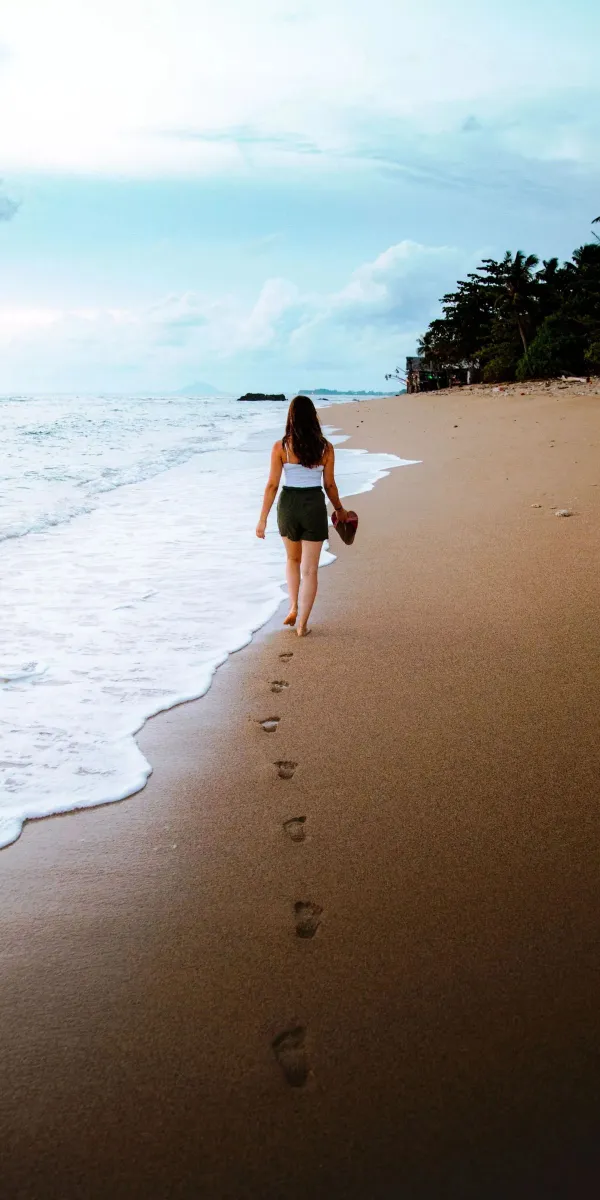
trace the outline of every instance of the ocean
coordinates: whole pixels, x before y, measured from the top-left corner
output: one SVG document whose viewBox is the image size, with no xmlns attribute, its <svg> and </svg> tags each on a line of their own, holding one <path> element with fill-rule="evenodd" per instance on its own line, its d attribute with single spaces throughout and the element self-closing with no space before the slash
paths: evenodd
<svg viewBox="0 0 600 1200">
<path fill-rule="evenodd" d="M 135 734 L 151 715 L 205 693 L 218 666 L 272 616 L 284 596 L 285 560 L 273 509 L 264 543 L 254 537 L 274 439 L 281 436 L 286 406 L 276 403 L 240 404 L 229 398 L 191 398 L 88 396 L 0 397 L 0 430 L 3 464 L 0 486 L 0 847 L 15 841 L 27 819 L 122 799 L 142 789 L 152 768 L 136 745 Z M 337 477 L 342 496 L 364 492 L 405 459 L 343 448 L 333 410 L 328 432 L 336 445 Z M 324 549 L 323 564 L 335 557 Z"/>
</svg>

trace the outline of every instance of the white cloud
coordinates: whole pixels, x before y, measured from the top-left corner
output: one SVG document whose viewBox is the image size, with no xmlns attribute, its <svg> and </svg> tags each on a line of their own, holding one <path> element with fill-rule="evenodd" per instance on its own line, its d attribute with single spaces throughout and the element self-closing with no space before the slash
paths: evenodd
<svg viewBox="0 0 600 1200">
<path fill-rule="evenodd" d="M 402 347 L 407 353 L 438 307 L 438 298 L 475 259 L 451 247 L 428 247 L 406 240 L 387 249 L 372 262 L 359 266 L 345 285 L 330 293 L 304 293 L 291 281 L 279 278 L 267 279 L 253 302 L 245 305 L 236 297 L 209 298 L 192 292 L 168 296 L 149 306 L 137 309 L 0 309 L 0 338 L 4 376 L 22 389 L 69 390 L 73 387 L 108 390 L 172 389 L 185 384 L 190 375 L 230 372 L 236 378 L 246 371 L 267 371 L 281 379 L 283 387 L 293 372 L 318 370 L 320 364 L 342 377 L 353 369 L 383 375 Z"/>
<path fill-rule="evenodd" d="M 464 263 L 464 256 L 455 248 L 444 246 L 423 246 L 407 239 L 383 251 L 372 263 L 367 263 L 355 271 L 348 285 L 334 296 L 333 302 L 335 309 L 350 312 L 354 310 L 368 312 L 371 316 L 420 318 L 431 306 L 432 286 L 444 275 L 449 276 Z"/>
<path fill-rule="evenodd" d="M 463 120 L 477 101 L 543 95 L 553 86 L 597 87 L 596 43 L 600 17 L 590 12 L 585 0 L 574 0 L 568 11 L 553 0 L 507 0 L 484 13 L 479 0 L 463 0 L 458 8 L 441 0 L 423 0 L 418 6 L 403 0 L 330 0 L 310 5 L 281 0 L 99 0 L 3 0 L 3 43 L 7 48 L 0 69 L 0 160 L 5 170 L 50 170 L 145 175 L 244 171 L 249 150 L 273 161 L 285 154 L 305 161 L 307 145 L 323 153 L 352 154 L 358 129 L 383 119 L 405 119 L 431 135 L 444 131 L 452 105 L 463 109 Z M 586 10 L 586 19 L 578 25 L 576 9 Z"/>
<path fill-rule="evenodd" d="M 16 214 L 20 206 L 20 202 L 15 200 L 8 196 L 1 193 L 0 191 L 0 221 L 10 221 Z"/>
<path fill-rule="evenodd" d="M 18 307 L 0 308 L 0 346 L 9 347 L 17 341 L 24 339 L 59 322 L 62 315 L 60 311 L 51 309 Z"/>
</svg>

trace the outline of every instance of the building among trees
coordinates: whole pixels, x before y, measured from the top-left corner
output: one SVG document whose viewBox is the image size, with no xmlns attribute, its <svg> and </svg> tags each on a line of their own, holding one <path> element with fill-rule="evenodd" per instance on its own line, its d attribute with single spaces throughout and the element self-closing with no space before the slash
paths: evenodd
<svg viewBox="0 0 600 1200">
<path fill-rule="evenodd" d="M 594 233 L 594 240 L 576 249 L 570 260 L 561 265 L 556 257 L 544 261 L 541 268 L 537 256 L 507 252 L 502 260 L 484 259 L 480 267 L 457 284 L 457 290 L 442 297 L 443 315 L 432 322 L 420 341 L 418 358 L 407 358 L 407 390 L 431 390 L 431 386 L 447 386 L 454 382 L 497 381 L 549 377 L 564 374 L 584 375 L 600 369 L 600 241 Z"/>
</svg>

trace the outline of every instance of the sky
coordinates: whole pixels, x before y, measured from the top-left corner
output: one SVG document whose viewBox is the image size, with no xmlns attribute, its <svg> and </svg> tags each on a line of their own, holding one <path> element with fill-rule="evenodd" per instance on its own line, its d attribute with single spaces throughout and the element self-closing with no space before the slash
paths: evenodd
<svg viewBox="0 0 600 1200">
<path fill-rule="evenodd" d="M 313 388 L 385 389 L 385 374 L 402 363 L 440 307 L 438 299 L 485 256 L 518 250 L 565 258 L 591 236 L 591 220 L 600 214 L 600 5 L 594 0 L 419 0 L 209 0 L 3 0 L 0 23 L 0 392 L 172 392 L 201 381 L 227 392 Z"/>
</svg>

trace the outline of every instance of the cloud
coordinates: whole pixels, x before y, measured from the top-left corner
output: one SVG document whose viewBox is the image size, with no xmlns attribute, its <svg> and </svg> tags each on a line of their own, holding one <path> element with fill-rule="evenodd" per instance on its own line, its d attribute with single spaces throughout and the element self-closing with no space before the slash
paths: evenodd
<svg viewBox="0 0 600 1200">
<path fill-rule="evenodd" d="M 568 10 L 554 0 L 507 0 L 483 13 L 479 0 L 461 0 L 459 7 L 442 0 L 424 0 L 418 5 L 399 4 L 393 0 L 327 0 L 309 6 L 280 0 L 177 0 L 148 7 L 147 0 L 55 0 L 51 6 L 36 0 L 3 0 L 3 41 L 9 54 L 2 66 L 0 104 L 12 118 L 0 127 L 0 159 L 5 169 L 136 175 L 200 174 L 244 170 L 246 153 L 259 151 L 266 162 L 286 154 L 302 159 L 354 153 L 361 119 L 372 126 L 389 120 L 406 121 L 421 134 L 441 129 L 448 113 L 462 110 L 455 131 L 486 103 L 501 111 L 519 98 L 544 101 L 560 88 L 588 88 L 598 98 L 596 48 L 600 34 L 600 11 L 587 0 L 571 0 Z"/>
<path fill-rule="evenodd" d="M 282 130 L 278 132 L 262 132 L 259 128 L 245 125 L 218 130 L 202 129 L 177 129 L 160 131 L 158 136 L 183 142 L 211 144 L 216 143 L 233 145 L 240 149 L 257 148 L 268 148 L 280 151 L 303 155 L 319 155 L 324 153 L 323 148 L 316 142 L 294 132 Z"/>
<path fill-rule="evenodd" d="M 41 331 L 57 323 L 62 318 L 59 310 L 37 308 L 12 307 L 0 308 L 0 346 L 6 349 L 19 342 L 27 342 L 31 336 L 35 337 Z"/>
<path fill-rule="evenodd" d="M 15 216 L 19 209 L 21 202 L 14 200 L 0 192 L 0 221 L 10 221 Z M 2 183 L 0 179 L 0 187 Z"/>
<path fill-rule="evenodd" d="M 144 308 L 0 310 L 0 342 L 5 372 L 14 371 L 22 387 L 67 390 L 71 387 L 127 390 L 131 387 L 174 390 L 200 371 L 208 378 L 280 381 L 280 387 L 320 369 L 340 380 L 352 372 L 364 382 L 381 377 L 400 353 L 412 352 L 418 335 L 438 309 L 438 298 L 477 257 L 448 246 L 426 246 L 405 239 L 358 267 L 341 287 L 330 292 L 308 292 L 286 278 L 267 278 L 249 304 L 227 294 L 217 299 L 194 292 L 169 295 Z M 35 363 L 36 379 L 30 375 Z"/>
<path fill-rule="evenodd" d="M 367 315 L 371 321 L 396 322 L 403 319 L 422 320 L 430 313 L 433 293 L 441 279 L 453 280 L 465 261 L 465 255 L 455 248 L 446 246 L 425 246 L 409 240 L 405 240 L 390 247 L 373 261 L 358 268 L 345 288 L 333 296 L 333 309 L 339 313 Z"/>
</svg>

